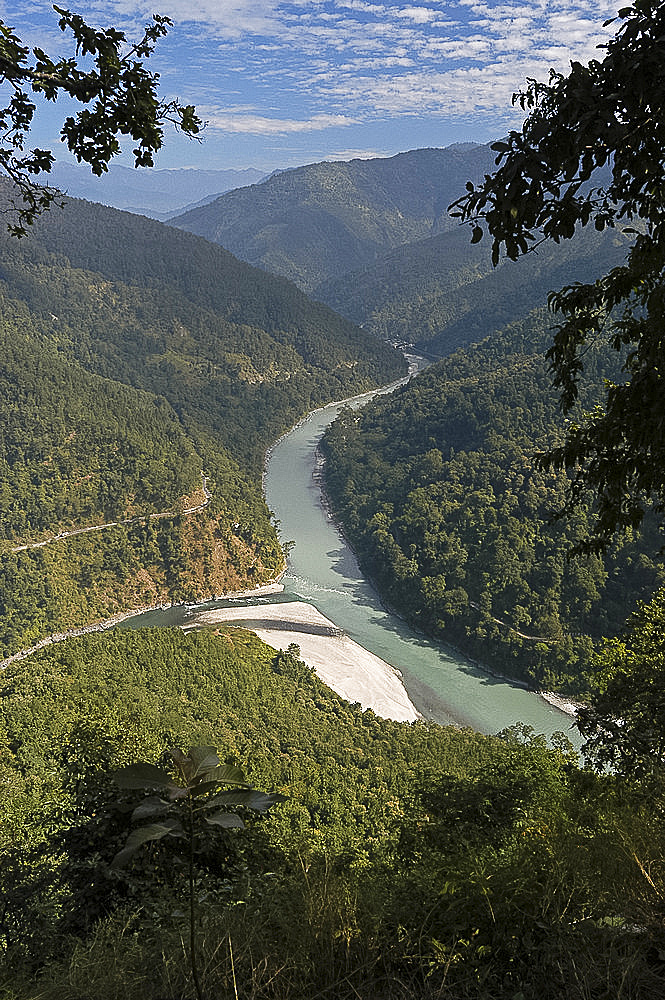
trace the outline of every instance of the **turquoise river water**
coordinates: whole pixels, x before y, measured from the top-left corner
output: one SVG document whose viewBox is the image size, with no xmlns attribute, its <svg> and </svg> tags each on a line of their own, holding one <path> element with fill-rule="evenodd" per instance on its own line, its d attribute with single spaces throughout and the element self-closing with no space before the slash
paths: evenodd
<svg viewBox="0 0 665 1000">
<path fill-rule="evenodd" d="M 124 626 L 171 625 L 195 621 L 197 611 L 218 606 L 243 607 L 284 601 L 303 600 L 312 604 L 359 644 L 398 669 L 411 699 L 423 716 L 439 723 L 465 725 L 490 734 L 520 722 L 547 736 L 562 730 L 576 745 L 580 742 L 569 717 L 535 694 L 485 671 L 445 645 L 430 640 L 409 628 L 401 619 L 384 608 L 376 592 L 359 571 L 357 561 L 323 505 L 315 474 L 317 445 L 323 433 L 343 404 L 339 403 L 314 411 L 270 450 L 264 479 L 267 503 L 280 523 L 282 541 L 293 541 L 282 593 L 258 598 L 222 600 L 193 608 L 175 608 L 160 612 L 152 612 L 127 620 Z M 357 406 L 369 399 L 372 393 L 345 403 Z"/>
</svg>

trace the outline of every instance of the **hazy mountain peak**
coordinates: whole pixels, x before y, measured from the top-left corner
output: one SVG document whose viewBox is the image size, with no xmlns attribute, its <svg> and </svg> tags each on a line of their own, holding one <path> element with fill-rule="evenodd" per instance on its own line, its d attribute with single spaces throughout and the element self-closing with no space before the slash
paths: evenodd
<svg viewBox="0 0 665 1000">
<path fill-rule="evenodd" d="M 257 182 L 265 176 L 264 172 L 251 168 L 240 170 L 205 170 L 190 168 L 142 170 L 115 164 L 101 177 L 94 176 L 87 166 L 66 162 L 56 162 L 49 177 L 49 183 L 59 188 L 71 196 L 163 220 L 175 213 L 182 212 L 192 206 L 202 204 L 230 190 Z"/>
</svg>

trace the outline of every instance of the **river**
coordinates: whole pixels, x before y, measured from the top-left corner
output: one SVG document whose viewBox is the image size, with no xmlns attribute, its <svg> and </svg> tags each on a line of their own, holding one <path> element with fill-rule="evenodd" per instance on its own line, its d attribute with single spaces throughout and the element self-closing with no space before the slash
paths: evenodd
<svg viewBox="0 0 665 1000">
<path fill-rule="evenodd" d="M 443 724 L 467 725 L 480 732 L 493 733 L 520 722 L 547 736 L 561 730 L 579 746 L 576 730 L 571 731 L 571 719 L 536 694 L 494 676 L 442 644 L 418 634 L 383 607 L 377 593 L 363 577 L 354 556 L 322 504 L 320 490 L 313 475 L 317 445 L 326 427 L 335 417 L 343 404 L 334 404 L 315 411 L 275 444 L 269 455 L 265 475 L 265 491 L 268 505 L 279 522 L 282 542 L 292 541 L 283 593 L 268 597 L 214 602 L 204 607 L 249 606 L 301 599 L 312 604 L 354 640 L 399 670 L 413 704 L 424 717 Z M 147 624 L 180 624 L 185 616 L 180 608 L 130 619 L 124 624 L 134 627 Z M 372 394 L 345 402 L 361 406 Z"/>
</svg>

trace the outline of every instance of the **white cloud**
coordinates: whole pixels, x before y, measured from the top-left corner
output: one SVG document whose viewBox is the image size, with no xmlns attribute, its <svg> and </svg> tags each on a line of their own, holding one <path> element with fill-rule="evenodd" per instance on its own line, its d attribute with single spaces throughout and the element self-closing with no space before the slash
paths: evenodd
<svg viewBox="0 0 665 1000">
<path fill-rule="evenodd" d="M 199 109 L 209 128 L 228 133 L 240 133 L 265 136 L 269 135 L 288 134 L 319 131 L 335 127 L 342 127 L 357 123 L 357 120 L 345 115 L 325 114 L 317 114 L 306 120 L 280 119 L 249 112 L 242 108 L 234 108 L 222 111 L 210 111 L 204 107 Z"/>
<path fill-rule="evenodd" d="M 277 30 L 281 21 L 280 12 L 281 4 L 276 0 L 159 0 L 159 12 L 172 18 L 175 23 L 182 24 L 192 23 L 204 24 L 227 37 L 238 37 L 246 32 L 259 33 L 268 33 Z M 99 5 L 120 15 L 133 16 L 140 12 L 144 16 L 153 12 L 153 4 L 142 0 L 109 0 Z"/>
<path fill-rule="evenodd" d="M 383 158 L 392 154 L 375 150 L 357 149 L 350 148 L 328 153 L 323 158 L 329 161 L 346 161 L 354 159 L 370 159 Z"/>
<path fill-rule="evenodd" d="M 386 13 L 386 6 L 364 2 L 364 0 L 341 0 L 337 5 L 338 7 L 353 10 L 362 13 L 376 15 L 381 15 Z"/>
<path fill-rule="evenodd" d="M 245 43 L 258 36 L 284 43 L 300 43 L 306 53 L 312 41 L 321 39 L 321 29 L 327 29 L 326 43 L 333 48 L 360 45 L 368 33 L 376 36 L 386 51 L 398 31 L 402 41 L 415 48 L 421 43 L 423 31 L 435 31 L 453 40 L 465 37 L 467 21 L 493 38 L 509 35 L 518 51 L 529 45 L 532 31 L 545 34 L 551 42 L 563 41 L 570 46 L 585 45 L 601 33 L 602 20 L 616 12 L 614 5 L 606 0 L 565 3 L 561 0 L 525 0 L 509 3 L 495 3 L 490 0 L 452 0 L 444 5 L 433 3 L 373 3 L 366 0 L 296 0 L 288 4 L 277 0 L 160 0 L 158 8 L 179 26 L 196 25 L 204 27 L 211 37 Z M 151 16 L 153 0 L 98 0 L 89 5 L 89 10 L 110 23 L 116 18 L 136 20 Z M 6 7 L 20 6 L 17 0 Z"/>
<path fill-rule="evenodd" d="M 426 24 L 438 20 L 439 14 L 435 11 L 428 8 L 418 7 L 407 7 L 409 8 L 396 9 L 391 11 L 392 16 L 402 19 L 407 19 L 412 21 L 417 24 Z"/>
<path fill-rule="evenodd" d="M 99 25 L 115 24 L 133 37 L 156 8 L 174 20 L 174 28 L 160 46 L 168 55 L 158 67 L 173 92 L 198 105 L 213 131 L 259 136 L 280 136 L 310 133 L 378 120 L 432 116 L 462 120 L 474 115 L 513 120 L 511 94 L 522 87 L 527 76 L 546 80 L 551 67 L 565 72 L 571 59 L 583 61 L 599 56 L 596 46 L 616 29 L 602 29 L 602 21 L 616 12 L 610 0 L 329 0 L 101 0 L 85 0 L 83 14 Z M 55 17 L 41 0 L 0 0 L 7 23 L 34 27 L 37 38 L 49 31 L 57 33 Z"/>
</svg>

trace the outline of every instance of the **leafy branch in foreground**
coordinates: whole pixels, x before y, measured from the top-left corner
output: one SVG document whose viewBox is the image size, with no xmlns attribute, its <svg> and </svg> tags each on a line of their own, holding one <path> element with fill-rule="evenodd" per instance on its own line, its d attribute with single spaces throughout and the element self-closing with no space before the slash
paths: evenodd
<svg viewBox="0 0 665 1000">
<path fill-rule="evenodd" d="M 72 35 L 75 46 L 74 56 L 54 60 L 39 47 L 30 50 L 5 22 L 0 21 L 0 86 L 7 92 L 8 101 L 0 110 L 0 167 L 15 183 L 23 205 L 15 205 L 16 221 L 8 227 L 12 235 L 21 236 L 41 212 L 48 208 L 57 196 L 56 189 L 37 185 L 36 175 L 50 172 L 55 158 L 53 151 L 37 148 L 24 152 L 37 108 L 30 92 L 52 102 L 65 95 L 86 107 L 65 119 L 61 131 L 62 140 L 79 161 L 89 163 L 93 174 L 100 175 L 107 171 L 109 161 L 121 151 L 120 136 L 129 136 L 136 144 L 133 151 L 136 166 L 153 166 L 155 153 L 163 144 L 163 123 L 169 122 L 189 136 L 198 136 L 203 126 L 192 105 L 181 105 L 178 100 L 163 101 L 157 96 L 159 74 L 148 70 L 145 65 L 159 39 L 166 34 L 172 23 L 167 17 L 155 14 L 137 42 L 129 46 L 124 33 L 114 28 L 98 30 L 88 25 L 81 16 L 56 6 L 60 29 Z"/>
<path fill-rule="evenodd" d="M 124 867 L 143 844 L 169 837 L 186 841 L 187 847 L 189 897 L 190 957 L 193 980 L 199 1000 L 203 997 L 197 961 L 196 936 L 195 860 L 195 835 L 202 825 L 227 829 L 244 828 L 243 820 L 237 813 L 227 811 L 241 806 L 265 813 L 275 803 L 286 800 L 281 794 L 257 791 L 249 786 L 242 770 L 236 766 L 221 764 L 214 748 L 209 746 L 194 746 L 184 753 L 176 747 L 169 752 L 175 775 L 160 767 L 144 762 L 129 765 L 115 772 L 113 778 L 119 787 L 126 790 L 150 789 L 160 791 L 162 795 L 149 794 L 132 812 L 132 821 L 152 820 L 129 833 L 125 846 L 113 859 L 112 868 Z"/>
<path fill-rule="evenodd" d="M 530 80 L 525 91 L 513 97 L 528 114 L 522 130 L 493 145 L 498 169 L 478 186 L 468 182 L 467 193 L 451 206 L 454 214 L 472 226 L 472 242 L 479 242 L 486 227 L 492 239 L 493 262 L 497 265 L 502 250 L 513 261 L 543 241 L 570 240 L 580 228 L 591 224 L 599 231 L 620 226 L 633 242 L 624 263 L 591 282 L 572 285 L 550 295 L 550 306 L 564 316 L 547 355 L 565 413 L 574 405 L 589 346 L 603 342 L 623 358 L 624 377 L 604 385 L 604 406 L 569 429 L 563 445 L 542 457 L 545 466 L 568 469 L 572 480 L 566 511 L 587 499 L 589 489 L 596 498 L 596 529 L 582 548 L 598 551 L 606 547 L 617 530 L 637 527 L 649 505 L 662 515 L 665 509 L 665 350 L 663 341 L 665 242 L 665 118 L 661 112 L 665 102 L 665 4 L 660 0 L 637 0 L 619 11 L 620 28 L 604 47 L 605 55 L 584 65 L 574 61 L 567 76 L 552 72 L 548 84 Z"/>
<path fill-rule="evenodd" d="M 582 753 L 598 771 L 608 767 L 620 775 L 641 780 L 655 798 L 662 798 L 665 769 L 665 590 L 660 590 L 650 603 L 640 603 L 629 624 L 629 628 L 621 639 L 606 640 L 598 655 L 597 689 L 587 704 L 577 711 L 577 725 L 586 741 Z"/>
</svg>

